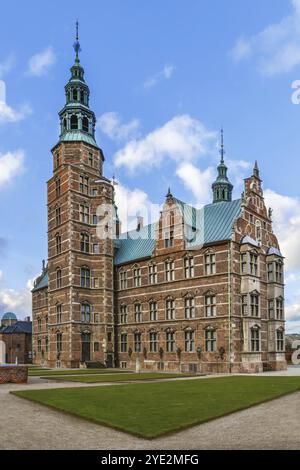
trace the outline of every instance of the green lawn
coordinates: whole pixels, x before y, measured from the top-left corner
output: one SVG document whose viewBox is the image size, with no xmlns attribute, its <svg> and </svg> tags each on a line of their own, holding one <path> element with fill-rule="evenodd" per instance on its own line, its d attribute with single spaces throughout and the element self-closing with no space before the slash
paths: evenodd
<svg viewBox="0 0 300 470">
<path fill-rule="evenodd" d="M 77 375 L 89 375 L 93 374 L 122 373 L 128 373 L 128 370 L 114 369 L 36 369 L 30 369 L 29 372 L 29 376 L 48 376 Z"/>
<path fill-rule="evenodd" d="M 168 382 L 152 382 L 145 384 L 128 384 L 120 386 L 68 388 L 63 389 L 33 390 L 13 392 L 17 396 L 29 399 L 74 415 L 91 420 L 97 423 L 109 426 L 146 438 L 152 438 L 210 420 L 295 391 L 300 390 L 300 377 L 259 377 L 235 376 L 228 377 L 188 380 Z"/>
<path fill-rule="evenodd" d="M 56 376 L 52 377 L 47 375 L 43 377 L 52 380 L 59 381 L 80 382 L 87 383 L 110 382 L 115 382 L 145 380 L 152 380 L 164 378 L 170 378 L 185 377 L 189 374 L 184 374 L 153 372 L 145 373 L 124 373 L 120 374 L 118 373 L 110 374 L 108 373 L 99 375 L 95 374 L 82 376 L 65 376 L 67 377 L 60 376 Z"/>
</svg>

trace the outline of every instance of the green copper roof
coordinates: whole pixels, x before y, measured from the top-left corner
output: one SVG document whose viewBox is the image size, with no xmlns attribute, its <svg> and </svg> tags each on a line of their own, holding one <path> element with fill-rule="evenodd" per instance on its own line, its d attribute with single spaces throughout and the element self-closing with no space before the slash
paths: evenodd
<svg viewBox="0 0 300 470">
<path fill-rule="evenodd" d="M 98 146 L 95 140 L 91 135 L 86 133 L 79 130 L 75 130 L 77 131 L 71 131 L 63 133 L 60 138 L 60 142 L 71 142 L 82 141 L 87 143 L 93 146 L 98 148 Z"/>
<path fill-rule="evenodd" d="M 209 204 L 198 210 L 188 205 L 184 212 L 187 229 L 187 249 L 195 249 L 201 245 L 230 239 L 234 222 L 240 215 L 241 211 L 241 199 L 230 202 L 221 202 L 217 204 Z M 154 251 L 156 242 L 155 237 L 155 224 L 150 224 L 139 231 L 135 230 L 122 234 L 116 242 L 116 252 L 114 261 L 115 265 L 119 265 L 140 259 L 150 257 Z M 183 211 L 184 203 L 174 198 L 174 201 L 178 203 Z"/>
<path fill-rule="evenodd" d="M 155 247 L 155 223 L 143 227 L 140 231 L 134 230 L 122 234 L 118 240 L 116 240 L 116 247 L 117 247 L 114 260 L 114 264 L 117 265 L 151 256 Z"/>
<path fill-rule="evenodd" d="M 240 216 L 241 210 L 241 200 L 239 199 L 229 202 L 220 202 L 217 204 L 213 203 L 205 206 L 197 212 L 197 229 L 194 235 L 195 239 L 188 243 L 188 248 L 192 248 L 199 245 L 225 240 L 229 240 L 231 237 L 233 225 L 236 219 Z"/>
<path fill-rule="evenodd" d="M 11 312 L 7 312 L 2 316 L 2 320 L 17 320 L 17 317 L 15 313 Z"/>
<path fill-rule="evenodd" d="M 32 288 L 32 292 L 39 291 L 37 290 L 43 289 L 48 286 L 48 271 L 37 278 L 37 282 L 33 289 Z"/>
</svg>

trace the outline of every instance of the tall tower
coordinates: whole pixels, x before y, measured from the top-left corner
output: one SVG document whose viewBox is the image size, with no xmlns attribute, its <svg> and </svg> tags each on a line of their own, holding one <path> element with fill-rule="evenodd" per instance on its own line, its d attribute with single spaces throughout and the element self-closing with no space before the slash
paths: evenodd
<svg viewBox="0 0 300 470">
<path fill-rule="evenodd" d="M 76 26 L 75 61 L 71 69 L 71 76 L 65 88 L 66 104 L 59 113 L 61 129 L 59 140 L 52 150 L 53 158 L 53 175 L 48 184 L 48 260 L 49 282 L 49 313 L 48 324 L 49 346 L 49 365 L 53 367 L 77 367 L 88 362 L 100 362 L 112 366 L 114 362 L 113 353 L 113 239 L 97 238 L 97 211 L 106 205 L 113 207 L 114 201 L 114 190 L 111 182 L 102 175 L 104 156 L 95 139 L 95 116 L 89 105 L 90 92 L 84 78 L 84 70 L 80 63 L 79 54 L 78 22 Z"/>
<path fill-rule="evenodd" d="M 232 194 L 233 186 L 230 182 L 227 176 L 227 166 L 225 165 L 224 158 L 225 152 L 224 148 L 224 144 L 223 129 L 221 131 L 221 144 L 220 151 L 221 159 L 219 164 L 217 168 L 218 174 L 216 181 L 212 184 L 213 196 L 213 203 L 222 202 L 230 202 L 232 199 Z"/>
</svg>

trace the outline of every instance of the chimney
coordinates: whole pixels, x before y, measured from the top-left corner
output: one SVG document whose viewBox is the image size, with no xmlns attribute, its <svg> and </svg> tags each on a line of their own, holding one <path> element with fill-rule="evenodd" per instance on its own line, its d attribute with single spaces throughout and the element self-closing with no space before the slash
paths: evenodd
<svg viewBox="0 0 300 470">
<path fill-rule="evenodd" d="M 139 231 L 143 228 L 144 224 L 144 220 L 142 216 L 137 216 L 137 229 L 135 230 Z"/>
<path fill-rule="evenodd" d="M 24 321 L 27 322 L 31 322 L 31 318 L 28 316 L 24 318 Z"/>
<path fill-rule="evenodd" d="M 42 263 L 42 273 L 44 274 L 46 269 L 45 266 L 45 261 L 43 258 Z"/>
</svg>

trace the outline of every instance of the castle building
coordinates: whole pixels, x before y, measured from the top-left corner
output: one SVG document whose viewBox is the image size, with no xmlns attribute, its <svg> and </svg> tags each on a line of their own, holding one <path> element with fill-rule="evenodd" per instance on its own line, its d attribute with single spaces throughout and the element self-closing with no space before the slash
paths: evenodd
<svg viewBox="0 0 300 470">
<path fill-rule="evenodd" d="M 284 260 L 272 227 L 272 211 L 265 206 L 260 173 L 256 162 L 252 175 L 246 178 L 241 199 L 232 200 L 233 187 L 228 178 L 224 156 L 223 131 L 221 137 L 221 157 L 216 180 L 212 186 L 212 203 L 198 209 L 178 200 L 169 189 L 158 221 L 147 225 L 139 217 L 136 229 L 120 234 L 121 226 L 115 211 L 114 184 L 103 175 L 104 156 L 95 139 L 95 116 L 89 105 L 89 90 L 79 58 L 78 35 L 75 44 L 75 62 L 71 69 L 71 77 L 65 88 L 66 104 L 59 113 L 61 130 L 59 141 L 53 148 L 53 174 L 48 183 L 48 261 L 33 288 L 33 363 L 54 367 L 78 367 L 93 363 L 116 367 L 193 372 L 254 372 L 286 368 L 284 337 Z"/>
</svg>

